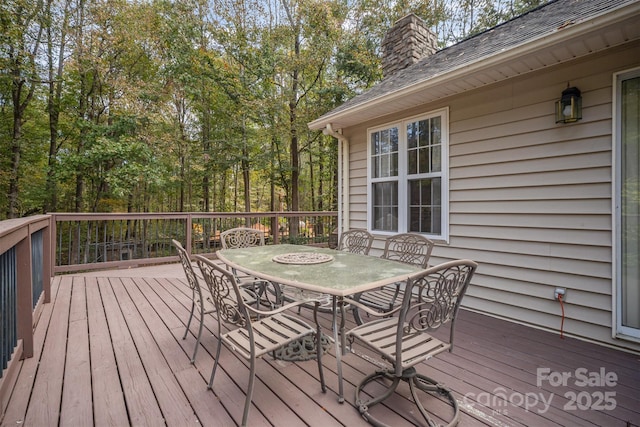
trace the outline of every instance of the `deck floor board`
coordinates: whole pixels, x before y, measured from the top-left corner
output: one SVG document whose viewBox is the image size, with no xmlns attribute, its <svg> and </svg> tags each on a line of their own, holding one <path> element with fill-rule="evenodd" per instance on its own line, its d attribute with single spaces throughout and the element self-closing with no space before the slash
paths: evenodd
<svg viewBox="0 0 640 427">
<path fill-rule="evenodd" d="M 25 420 L 26 425 L 48 426 L 57 424 L 60 414 L 60 404 L 62 392 L 67 346 L 67 337 L 69 322 L 69 315 L 73 280 L 67 280 L 60 286 L 51 317 L 49 329 L 44 343 L 32 393 Z"/>
<path fill-rule="evenodd" d="M 35 331 L 35 356 L 21 361 L 18 377 L 0 426 L 185 426 L 235 426 L 241 421 L 249 372 L 248 362 L 223 347 L 213 389 L 206 389 L 217 345 L 217 324 L 214 316 L 207 316 L 195 364 L 190 363 L 198 329 L 198 319 L 193 320 L 186 338 L 182 340 L 191 306 L 191 296 L 179 264 L 171 274 L 155 277 L 153 269 L 118 270 L 56 277 L 52 286 L 52 302 L 45 305 Z M 561 339 L 557 334 L 462 310 L 456 328 L 454 353 L 443 354 L 420 366 L 419 372 L 440 380 L 452 389 L 462 410 L 460 426 L 640 426 L 640 356 L 569 338 Z M 337 403 L 337 370 L 333 346 L 323 357 L 327 394 L 321 393 L 316 361 L 286 362 L 266 356 L 257 362 L 255 388 L 249 420 L 250 426 L 366 426 L 353 402 L 356 384 L 365 375 L 379 368 L 379 362 L 357 355 L 371 355 L 367 349 L 357 345 L 343 357 L 345 404 Z M 618 378 L 614 387 L 580 387 L 573 376 L 566 384 L 555 385 L 545 380 L 538 386 L 538 368 L 546 368 L 553 374 L 584 369 L 588 372 L 614 372 Z M 416 422 L 417 411 L 410 401 L 406 386 L 399 393 L 373 409 L 380 419 L 393 426 L 410 426 Z M 572 408 L 570 402 L 571 393 L 591 398 L 604 391 L 613 392 L 615 407 L 604 410 Z M 450 413 L 447 404 L 434 398 L 427 403 L 438 422 L 444 422 Z M 517 400 L 528 395 L 551 399 L 550 407 L 529 406 Z M 331 315 L 323 312 L 319 318 L 326 333 L 331 335 Z M 303 309 L 301 315 L 311 322 L 311 310 Z M 347 327 L 354 326 L 351 314 L 347 314 Z M 446 329 L 436 333 L 438 338 L 446 338 Z"/>
<path fill-rule="evenodd" d="M 88 320 L 90 340 L 92 395 L 98 397 L 93 399 L 94 421 L 97 426 L 115 426 L 128 424 L 128 419 L 124 396 L 121 387 L 115 355 L 103 302 L 97 280 L 93 278 L 87 278 L 86 287 Z"/>
<path fill-rule="evenodd" d="M 74 284 L 71 296 L 71 305 L 69 315 L 69 320 L 66 359 L 63 384 L 68 385 L 62 389 L 62 404 L 60 412 L 60 424 L 71 426 L 92 424 L 93 418 L 92 395 L 88 317 L 86 294 L 86 286 L 78 286 Z M 74 282 L 81 282 L 83 278 L 74 278 Z"/>
</svg>

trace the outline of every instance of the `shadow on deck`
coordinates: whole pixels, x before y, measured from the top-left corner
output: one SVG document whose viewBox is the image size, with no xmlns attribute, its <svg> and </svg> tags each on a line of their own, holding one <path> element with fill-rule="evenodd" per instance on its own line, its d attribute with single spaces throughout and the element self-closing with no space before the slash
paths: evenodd
<svg viewBox="0 0 640 427">
<path fill-rule="evenodd" d="M 216 342 L 212 335 L 217 329 L 215 318 L 209 316 L 195 365 L 189 363 L 198 328 L 192 323 L 187 340 L 182 339 L 191 301 L 179 265 L 175 264 L 141 269 L 119 270 L 55 277 L 52 289 L 52 303 L 46 304 L 35 333 L 35 356 L 23 362 L 1 426 L 82 426 L 101 425 L 236 426 L 241 420 L 249 369 L 243 361 L 224 348 L 213 392 L 205 388 L 212 366 Z M 485 425 L 490 426 L 640 426 L 640 362 L 638 356 L 546 332 L 463 310 L 457 322 L 455 349 L 423 364 L 419 370 L 451 387 L 462 409 L 461 426 Z M 356 383 L 378 366 L 353 354 L 343 357 L 346 403 L 338 404 L 336 363 L 332 347 L 324 359 L 328 393 L 321 394 L 315 362 L 286 362 L 265 357 L 257 366 L 257 379 L 249 425 L 299 426 L 350 426 L 367 425 L 352 402 Z M 398 395 L 376 409 L 378 418 L 393 426 L 414 425 L 418 413 L 407 401 L 408 389 L 402 389 L 404 396 Z M 448 414 L 435 399 L 430 408 L 445 419 Z M 323 326 L 330 331 L 331 318 L 324 314 Z M 310 311 L 304 309 L 300 315 L 310 317 Z M 363 348 L 355 347 L 354 352 L 365 353 Z"/>
</svg>

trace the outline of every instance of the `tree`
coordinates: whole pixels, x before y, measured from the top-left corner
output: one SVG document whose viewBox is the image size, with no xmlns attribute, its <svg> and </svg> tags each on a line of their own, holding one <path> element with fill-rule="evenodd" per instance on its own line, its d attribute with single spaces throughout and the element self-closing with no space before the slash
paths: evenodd
<svg viewBox="0 0 640 427">
<path fill-rule="evenodd" d="M 437 32 L 442 47 L 540 4 L 540 0 L 346 0 L 188 0 L 116 1 L 70 0 L 8 0 L 0 3 L 0 173 L 1 215 L 9 217 L 51 210 L 85 211 L 212 210 L 306 210 L 335 208 L 337 157 L 335 139 L 309 130 L 306 124 L 381 80 L 380 53 L 381 39 L 394 22 L 408 13 L 415 13 Z M 297 221 L 292 221 L 292 234 L 296 234 Z"/>
<path fill-rule="evenodd" d="M 20 169 L 24 141 L 23 136 L 23 128 L 27 115 L 27 109 L 33 98 L 37 86 L 40 82 L 40 75 L 37 60 L 44 27 L 43 22 L 43 5 L 41 1 L 35 1 L 23 0 L 3 3 L 0 10 L 0 18 L 3 24 L 3 49 L 2 56 L 11 81 L 11 98 L 12 118 L 10 150 L 11 154 L 8 193 L 7 217 L 12 218 L 18 216 Z"/>
<path fill-rule="evenodd" d="M 59 10 L 53 0 L 47 0 L 45 14 L 47 21 L 46 31 L 47 45 L 48 80 L 47 108 L 49 119 L 49 149 L 46 187 L 47 193 L 44 211 L 55 211 L 57 206 L 57 196 L 55 172 L 57 162 L 59 125 L 60 119 L 65 59 L 71 9 L 71 0 L 65 0 Z"/>
</svg>

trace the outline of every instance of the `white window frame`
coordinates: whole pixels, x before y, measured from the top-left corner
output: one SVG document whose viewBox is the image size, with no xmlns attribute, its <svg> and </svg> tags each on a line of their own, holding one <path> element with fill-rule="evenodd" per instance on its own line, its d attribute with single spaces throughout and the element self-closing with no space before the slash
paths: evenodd
<svg viewBox="0 0 640 427">
<path fill-rule="evenodd" d="M 640 342 L 640 330 L 622 325 L 622 293 L 621 289 L 622 283 L 622 244 L 620 236 L 622 216 L 621 208 L 622 202 L 621 198 L 622 184 L 621 142 L 621 81 L 632 78 L 640 77 L 640 67 L 613 74 L 612 133 L 613 148 L 612 153 L 612 194 L 612 211 L 614 216 L 612 220 L 613 246 L 612 278 L 613 322 L 612 334 L 614 338 L 620 338 Z"/>
<path fill-rule="evenodd" d="M 440 116 L 441 122 L 441 211 L 441 234 L 419 233 L 433 240 L 449 242 L 449 107 L 440 109 L 373 127 L 367 129 L 367 229 L 371 232 L 382 236 L 408 232 L 409 222 L 409 180 L 414 179 L 420 179 L 421 175 L 414 175 L 410 177 L 407 172 L 408 152 L 406 127 L 408 123 Z M 373 178 L 372 161 L 372 144 L 371 137 L 373 133 L 394 127 L 398 127 L 398 176 L 394 178 L 387 177 Z M 398 229 L 394 231 L 375 230 L 373 222 L 373 183 L 395 181 L 398 183 Z"/>
</svg>

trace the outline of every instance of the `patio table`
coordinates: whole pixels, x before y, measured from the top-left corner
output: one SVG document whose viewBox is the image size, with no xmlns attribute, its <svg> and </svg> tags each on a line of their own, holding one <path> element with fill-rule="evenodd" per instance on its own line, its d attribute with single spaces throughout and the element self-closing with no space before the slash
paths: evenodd
<svg viewBox="0 0 640 427">
<path fill-rule="evenodd" d="M 349 253 L 326 248 L 285 244 L 235 249 L 226 249 L 216 252 L 219 260 L 229 266 L 253 276 L 300 290 L 332 295 L 332 318 L 338 377 L 339 401 L 344 402 L 341 359 L 344 343 L 340 341 L 344 336 L 337 324 L 337 310 L 342 307 L 343 297 L 378 288 L 390 284 L 405 280 L 412 274 L 421 270 L 417 267 L 376 257 Z"/>
</svg>

